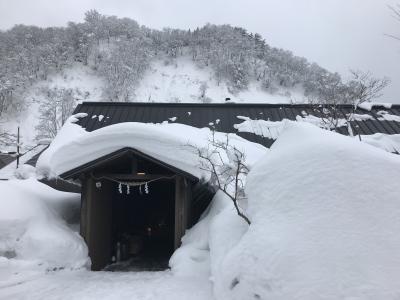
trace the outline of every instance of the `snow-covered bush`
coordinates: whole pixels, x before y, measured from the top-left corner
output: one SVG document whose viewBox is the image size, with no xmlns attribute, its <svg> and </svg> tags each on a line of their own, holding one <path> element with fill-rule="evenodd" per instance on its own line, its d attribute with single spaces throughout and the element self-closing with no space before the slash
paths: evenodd
<svg viewBox="0 0 400 300">
<path fill-rule="evenodd" d="M 66 211 L 75 211 L 79 203 L 79 195 L 56 191 L 32 178 L 25 180 L 12 180 L 0 182 L 0 191 L 1 195 L 0 202 L 1 207 L 0 214 L 0 257 L 9 259 L 34 263 L 47 269 L 62 268 L 80 268 L 89 265 L 88 252 L 86 245 L 78 233 L 73 231 L 62 218 Z"/>
</svg>

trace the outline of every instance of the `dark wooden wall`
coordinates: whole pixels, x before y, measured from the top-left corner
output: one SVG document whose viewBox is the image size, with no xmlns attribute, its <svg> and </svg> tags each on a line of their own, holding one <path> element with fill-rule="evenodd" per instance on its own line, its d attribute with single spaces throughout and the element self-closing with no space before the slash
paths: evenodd
<svg viewBox="0 0 400 300">
<path fill-rule="evenodd" d="M 188 180 L 181 176 L 177 176 L 175 182 L 175 233 L 174 248 L 177 249 L 181 244 L 181 240 L 184 234 L 190 223 L 190 216 L 191 198 L 192 184 Z"/>
<path fill-rule="evenodd" d="M 111 203 L 112 199 L 110 190 L 112 187 L 110 182 L 104 181 L 101 182 L 101 188 L 96 188 L 96 183 L 91 177 L 86 177 L 83 181 L 82 187 L 81 214 L 81 234 L 84 238 L 87 244 L 89 251 L 89 255 L 92 262 L 92 270 L 100 270 L 110 263 L 110 259 L 112 251 L 111 247 L 112 215 L 112 210 Z"/>
</svg>

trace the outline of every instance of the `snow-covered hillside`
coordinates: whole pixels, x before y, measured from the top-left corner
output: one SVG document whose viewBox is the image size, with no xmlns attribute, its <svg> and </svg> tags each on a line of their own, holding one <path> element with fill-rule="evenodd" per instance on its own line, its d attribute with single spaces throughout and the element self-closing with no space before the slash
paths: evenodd
<svg viewBox="0 0 400 300">
<path fill-rule="evenodd" d="M 199 68 L 189 57 L 183 57 L 174 60 L 166 59 L 159 59 L 152 62 L 149 69 L 145 74 L 139 85 L 132 100 L 138 102 L 220 102 L 224 102 L 227 97 L 236 102 L 253 103 L 261 102 L 264 103 L 288 103 L 292 101 L 304 101 L 301 91 L 291 91 L 284 89 L 273 94 L 268 92 L 262 88 L 259 82 L 253 81 L 250 83 L 248 89 L 234 93 L 225 82 L 218 83 L 215 77 L 214 71 L 208 67 Z"/>
<path fill-rule="evenodd" d="M 43 88 L 54 89 L 71 89 L 76 102 L 81 101 L 101 101 L 102 90 L 104 85 L 103 80 L 98 77 L 89 67 L 83 66 L 80 62 L 71 67 L 62 71 L 62 72 L 50 75 L 47 80 L 41 81 L 29 88 L 24 94 L 25 104 L 19 111 L 15 111 L 10 114 L 5 114 L 1 116 L 0 123 L 0 128 L 5 131 L 16 134 L 18 126 L 20 127 L 21 138 L 23 149 L 26 150 L 37 144 L 36 137 L 38 133 L 35 128 L 38 124 L 40 115 L 39 108 L 44 99 Z"/>
<path fill-rule="evenodd" d="M 167 59 L 160 59 L 153 62 L 129 100 L 133 102 L 195 102 L 199 103 L 214 102 L 224 102 L 227 97 L 232 101 L 246 103 L 288 103 L 292 101 L 301 102 L 303 98 L 301 91 L 282 90 L 272 94 L 263 89 L 258 82 L 251 82 L 247 90 L 236 93 L 231 91 L 225 82 L 217 83 L 212 69 L 208 67 L 200 68 L 189 58 L 184 57 L 173 60 Z M 38 133 L 35 128 L 38 124 L 40 115 L 39 108 L 44 99 L 43 88 L 56 89 L 72 89 L 76 104 L 80 101 L 107 101 L 103 93 L 105 81 L 101 78 L 89 67 L 76 62 L 72 67 L 66 69 L 59 73 L 50 75 L 47 80 L 39 82 L 28 89 L 24 96 L 26 104 L 21 111 L 2 116 L 0 127 L 7 132 L 16 133 L 19 125 L 25 150 L 37 143 L 36 137 Z"/>
</svg>

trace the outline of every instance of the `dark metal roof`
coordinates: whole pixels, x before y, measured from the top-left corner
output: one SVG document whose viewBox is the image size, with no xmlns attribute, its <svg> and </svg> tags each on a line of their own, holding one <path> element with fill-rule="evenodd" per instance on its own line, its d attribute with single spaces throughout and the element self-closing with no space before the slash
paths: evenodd
<svg viewBox="0 0 400 300">
<path fill-rule="evenodd" d="M 77 123 L 88 131 L 92 131 L 109 125 L 126 122 L 160 123 L 166 121 L 172 122 L 170 118 L 176 118 L 175 122 L 200 128 L 209 127 L 212 121 L 215 125 L 217 131 L 235 133 L 251 141 L 259 143 L 269 147 L 273 141 L 250 133 L 238 133 L 233 125 L 243 122 L 236 116 L 244 116 L 253 119 L 260 119 L 274 121 L 279 121 L 283 119 L 295 120 L 297 116 L 301 116 L 305 112 L 310 115 L 321 116 L 322 107 L 320 105 L 302 104 L 242 104 L 230 103 L 208 104 L 186 103 L 157 103 L 135 102 L 124 103 L 118 102 L 84 102 L 77 106 L 74 113 L 88 113 L 87 117 L 80 119 Z M 370 114 L 375 120 L 357 121 L 351 122 L 355 134 L 368 135 L 376 133 L 395 134 L 400 134 L 400 122 L 378 120 L 378 111 L 385 111 L 390 114 L 400 116 L 400 105 L 393 105 L 390 109 L 380 106 L 374 106 L 371 111 L 357 109 L 356 114 Z M 339 115 L 344 116 L 352 111 L 353 105 L 338 105 Z M 348 135 L 346 127 L 338 127 L 337 132 Z M 99 119 L 100 114 L 105 117 Z M 217 119 L 221 120 L 216 124 Z"/>
<path fill-rule="evenodd" d="M 16 156 L 14 155 L 0 153 L 0 169 L 6 166 L 16 159 Z"/>
</svg>

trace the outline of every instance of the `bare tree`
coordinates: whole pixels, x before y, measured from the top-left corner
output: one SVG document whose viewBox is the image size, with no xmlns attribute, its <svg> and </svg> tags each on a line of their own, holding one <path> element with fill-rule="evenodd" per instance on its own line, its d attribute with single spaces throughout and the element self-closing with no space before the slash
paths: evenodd
<svg viewBox="0 0 400 300">
<path fill-rule="evenodd" d="M 394 19 L 395 18 L 399 23 L 400 21 L 400 5 L 398 2 L 396 5 L 392 6 L 390 5 L 388 6 L 391 11 L 392 11 Z M 395 35 L 387 34 L 386 35 L 388 36 L 395 39 L 400 41 L 400 37 Z"/>
<path fill-rule="evenodd" d="M 249 171 L 249 169 L 246 164 L 245 154 L 234 146 L 229 143 L 229 136 L 227 133 L 225 141 L 216 140 L 215 135 L 215 130 L 213 130 L 212 138 L 210 139 L 207 147 L 201 148 L 192 145 L 188 145 L 195 150 L 197 154 L 201 159 L 200 166 L 201 169 L 210 173 L 211 175 L 211 183 L 231 199 L 238 215 L 245 220 L 246 223 L 250 225 L 251 223 L 249 219 L 245 214 L 239 205 L 239 201 L 245 199 L 244 188 L 244 181 Z"/>
<path fill-rule="evenodd" d="M 390 84 L 390 79 L 386 77 L 380 78 L 373 77 L 370 72 L 364 72 L 357 70 L 350 70 L 352 77 L 348 84 L 348 96 L 351 104 L 356 106 L 364 102 L 368 102 L 378 98 L 382 96 L 382 91 Z"/>
<path fill-rule="evenodd" d="M 42 91 L 44 98 L 40 103 L 39 112 L 40 112 L 39 123 L 35 128 L 38 132 L 37 139 L 47 138 L 54 138 L 59 130 L 68 118 L 72 113 L 75 105 L 75 100 L 73 96 L 73 92 L 71 89 L 43 88 Z"/>
<path fill-rule="evenodd" d="M 3 146 L 7 147 L 12 146 L 16 146 L 17 142 L 17 137 L 15 134 L 7 133 L 9 132 L 0 131 L 0 146 Z"/>
<path fill-rule="evenodd" d="M 321 120 L 324 125 L 323 127 L 337 131 L 337 129 L 345 124 L 347 125 L 347 129 L 350 136 L 354 136 L 354 132 L 351 123 L 354 119 L 355 114 L 359 104 L 366 102 L 369 102 L 382 96 L 382 92 L 391 81 L 386 77 L 380 78 L 373 77 L 370 72 L 366 72 L 350 70 L 351 78 L 345 85 L 340 85 L 336 90 L 337 94 L 332 93 L 328 102 L 322 101 L 317 109 L 316 109 L 321 116 Z M 350 113 L 345 114 L 340 111 L 340 103 L 350 104 L 352 108 Z M 316 103 L 315 101 L 311 101 L 311 103 Z"/>
</svg>

